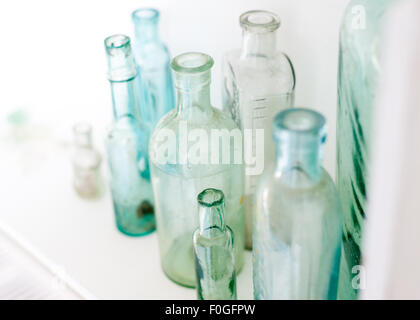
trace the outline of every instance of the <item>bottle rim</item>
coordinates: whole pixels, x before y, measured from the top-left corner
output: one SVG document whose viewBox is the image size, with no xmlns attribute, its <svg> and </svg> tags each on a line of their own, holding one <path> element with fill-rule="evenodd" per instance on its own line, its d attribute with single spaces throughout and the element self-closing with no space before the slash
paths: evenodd
<svg viewBox="0 0 420 320">
<path fill-rule="evenodd" d="M 119 48 L 128 47 L 130 44 L 130 38 L 127 36 L 123 34 L 116 34 L 108 37 L 104 39 L 105 47 L 108 49 L 115 49 Z"/>
<path fill-rule="evenodd" d="M 214 61 L 212 57 L 206 54 L 198 52 L 188 52 L 179 55 L 172 59 L 171 64 L 172 69 L 176 72 L 181 73 L 185 73 L 189 74 L 200 73 L 210 70 L 214 64 Z"/>
<path fill-rule="evenodd" d="M 157 9 L 153 8 L 140 8 L 132 12 L 132 20 L 135 22 L 153 22 L 157 21 L 160 15 L 159 11 Z"/>
<path fill-rule="evenodd" d="M 253 10 L 243 13 L 240 17 L 240 24 L 243 29 L 249 31 L 258 33 L 271 32 L 276 30 L 280 27 L 281 23 L 280 19 L 278 15 L 272 12 L 264 10 Z"/>
<path fill-rule="evenodd" d="M 198 203 L 203 206 L 207 207 L 211 207 L 216 206 L 223 204 L 224 200 L 224 195 L 222 191 L 217 189 L 210 188 L 203 190 L 197 197 Z"/>
</svg>

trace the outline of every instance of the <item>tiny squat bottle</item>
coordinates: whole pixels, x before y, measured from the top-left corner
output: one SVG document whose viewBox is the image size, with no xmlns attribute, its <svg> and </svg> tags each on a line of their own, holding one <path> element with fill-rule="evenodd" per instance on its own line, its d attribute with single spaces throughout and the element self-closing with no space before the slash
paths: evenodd
<svg viewBox="0 0 420 320">
<path fill-rule="evenodd" d="M 214 189 L 206 189 L 198 195 L 199 219 L 199 227 L 195 232 L 193 236 L 193 241 L 197 281 L 198 299 L 203 300 L 236 300 L 236 273 L 234 259 L 234 251 L 233 244 L 234 238 L 232 230 L 225 224 L 224 215 L 224 196 L 222 191 Z"/>
<path fill-rule="evenodd" d="M 241 49 L 233 50 L 226 54 L 223 65 L 223 110 L 230 114 L 244 133 L 245 156 L 258 157 L 256 162 L 247 162 L 245 181 L 245 198 L 244 202 L 246 226 L 246 245 L 249 250 L 252 246 L 252 210 L 256 184 L 260 176 L 274 158 L 274 144 L 271 138 L 272 134 L 272 122 L 275 115 L 282 110 L 292 107 L 294 102 L 295 76 L 293 65 L 287 55 L 281 52 L 277 46 L 277 39 L 280 22 L 279 18 L 276 14 L 266 11 L 256 10 L 243 13 L 240 17 L 240 22 L 243 32 Z M 257 130 L 263 133 L 263 139 L 259 140 Z M 245 131 L 251 132 L 251 136 L 247 135 Z M 248 141 L 250 136 L 253 141 Z"/>
<path fill-rule="evenodd" d="M 290 109 L 280 113 L 275 117 L 273 137 L 276 142 L 276 163 L 266 171 L 259 183 L 256 195 L 256 207 L 253 238 L 253 278 L 255 299 L 336 299 L 341 248 L 342 225 L 341 209 L 335 185 L 329 175 L 321 166 L 322 145 L 326 139 L 325 126 L 325 118 L 317 112 L 306 109 Z"/>
<path fill-rule="evenodd" d="M 74 175 L 74 187 L 78 195 L 84 198 L 96 198 L 101 195 L 103 190 L 100 169 L 102 158 L 98 151 L 93 148 L 92 141 L 92 129 L 90 125 L 86 123 L 78 123 L 73 126 L 74 151 L 72 160 Z"/>
<path fill-rule="evenodd" d="M 136 94 L 136 84 L 135 80 L 137 75 L 135 66 L 131 51 L 130 40 L 126 35 L 114 35 L 105 39 L 105 45 L 109 67 L 109 79 L 111 86 L 114 114 L 114 121 L 107 133 L 106 140 L 106 147 L 110 172 L 110 182 L 117 227 L 122 233 L 132 236 L 140 236 L 152 232 L 155 228 L 155 223 L 152 186 L 151 188 L 149 165 L 147 153 L 150 131 L 146 125 L 140 119 L 138 113 L 138 98 Z"/>
<path fill-rule="evenodd" d="M 156 124 L 168 111 L 172 110 L 175 106 L 174 90 L 171 70 L 170 67 L 170 57 L 168 49 L 159 37 L 159 11 L 152 8 L 142 8 L 132 12 L 132 20 L 134 24 L 134 50 L 135 60 L 141 76 L 139 84 L 141 93 L 145 103 L 140 105 L 142 119 L 153 128 Z"/>
</svg>

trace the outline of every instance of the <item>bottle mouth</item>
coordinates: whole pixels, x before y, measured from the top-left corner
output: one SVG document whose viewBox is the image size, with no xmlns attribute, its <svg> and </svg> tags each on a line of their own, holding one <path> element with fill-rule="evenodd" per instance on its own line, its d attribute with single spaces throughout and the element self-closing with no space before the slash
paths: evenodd
<svg viewBox="0 0 420 320">
<path fill-rule="evenodd" d="M 130 39 L 128 36 L 121 34 L 117 34 L 108 37 L 104 40 L 105 46 L 109 54 L 113 55 L 117 49 L 129 48 L 130 46 Z"/>
<path fill-rule="evenodd" d="M 171 61 L 171 66 L 174 71 L 180 73 L 192 74 L 197 73 L 201 73 L 210 70 L 214 64 L 214 60 L 208 55 L 203 53 L 195 52 L 187 52 L 189 53 L 184 53 L 177 56 Z"/>
<path fill-rule="evenodd" d="M 280 26 L 280 20 L 278 16 L 274 13 L 268 11 L 260 10 L 254 10 L 243 13 L 240 17 L 240 24 L 243 29 L 251 32 L 260 33 L 271 32 L 277 30 Z"/>
<path fill-rule="evenodd" d="M 155 22 L 158 20 L 159 16 L 159 12 L 157 9 L 151 8 L 141 8 L 132 12 L 132 20 L 135 22 Z"/>
<path fill-rule="evenodd" d="M 197 198 L 199 204 L 207 207 L 211 207 L 215 206 L 220 205 L 223 203 L 224 199 L 224 195 L 222 191 L 220 190 L 209 188 L 210 189 L 206 189 L 199 194 Z"/>
<path fill-rule="evenodd" d="M 326 120 L 324 116 L 314 110 L 302 108 L 294 108 L 283 111 L 276 115 L 273 124 L 274 128 L 273 132 L 275 137 L 280 137 L 284 134 L 288 135 L 292 134 L 296 136 L 304 136 L 320 138 L 322 144 L 326 139 Z"/>
</svg>

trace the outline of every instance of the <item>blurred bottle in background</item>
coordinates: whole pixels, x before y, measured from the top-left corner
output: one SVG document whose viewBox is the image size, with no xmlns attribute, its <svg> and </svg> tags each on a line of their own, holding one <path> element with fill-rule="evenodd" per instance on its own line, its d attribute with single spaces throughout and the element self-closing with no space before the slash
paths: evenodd
<svg viewBox="0 0 420 320">
<path fill-rule="evenodd" d="M 73 128 L 73 134 L 74 148 L 72 160 L 74 176 L 74 188 L 79 196 L 90 199 L 97 198 L 102 195 L 103 189 L 103 183 L 100 170 L 102 158 L 99 152 L 93 148 L 92 141 L 92 127 L 86 123 L 76 123 Z"/>
<path fill-rule="evenodd" d="M 248 11 L 240 16 L 240 24 L 243 30 L 242 48 L 227 53 L 224 60 L 223 73 L 223 109 L 230 114 L 241 129 L 253 129 L 253 141 L 255 145 L 255 129 L 264 129 L 264 155 L 257 155 L 255 146 L 245 139 L 245 149 L 249 144 L 254 156 L 264 156 L 264 164 L 266 168 L 274 157 L 274 144 L 272 140 L 272 122 L 274 115 L 280 111 L 293 106 L 294 100 L 295 78 L 293 66 L 289 58 L 284 53 L 280 52 L 277 46 L 277 31 L 280 26 L 280 20 L 276 14 L 266 11 Z M 259 175 L 246 175 L 245 180 L 245 206 L 246 228 L 246 248 L 252 248 L 252 209 L 255 190 Z"/>
<path fill-rule="evenodd" d="M 155 223 L 153 199 L 153 195 L 150 178 L 148 151 L 150 128 L 146 126 L 138 114 L 138 105 L 139 101 L 136 88 L 137 73 L 131 49 L 130 40 L 126 35 L 114 35 L 105 39 L 105 45 L 109 69 L 109 79 L 111 86 L 114 115 L 114 121 L 109 129 L 105 140 L 110 174 L 110 183 L 117 226 L 122 233 L 132 236 L 140 236 L 152 232 L 155 228 Z"/>
<path fill-rule="evenodd" d="M 273 137 L 276 143 L 276 153 L 275 162 L 262 177 L 257 190 L 255 220 L 253 238 L 253 278 L 255 299 L 336 299 L 337 295 L 341 248 L 342 226 L 342 214 L 337 191 L 332 179 L 322 166 L 323 145 L 326 139 L 326 121 L 322 115 L 312 110 L 296 108 L 279 113 L 274 120 L 274 130 Z"/>
<path fill-rule="evenodd" d="M 153 128 L 163 115 L 174 108 L 175 104 L 173 82 L 170 67 L 170 56 L 167 48 L 160 38 L 159 33 L 159 10 L 148 8 L 144 8 L 136 10 L 132 14 L 132 20 L 134 24 L 135 37 L 134 48 L 135 60 L 141 76 L 138 83 L 140 90 L 140 94 L 145 103 L 140 106 L 140 111 L 143 121 L 147 122 Z"/>
<path fill-rule="evenodd" d="M 357 276 L 358 267 L 360 263 L 363 226 L 366 213 L 366 197 L 368 170 L 368 163 L 370 155 L 370 141 L 373 107 L 376 96 L 377 83 L 381 72 L 380 52 L 381 48 L 381 38 L 385 14 L 393 3 L 399 0 L 352 0 L 348 6 L 344 15 L 341 29 L 338 86 L 337 137 L 337 180 L 338 188 L 343 207 L 343 255 L 340 279 L 339 297 L 343 299 L 355 299 L 358 291 L 351 285 L 352 277 Z"/>
</svg>

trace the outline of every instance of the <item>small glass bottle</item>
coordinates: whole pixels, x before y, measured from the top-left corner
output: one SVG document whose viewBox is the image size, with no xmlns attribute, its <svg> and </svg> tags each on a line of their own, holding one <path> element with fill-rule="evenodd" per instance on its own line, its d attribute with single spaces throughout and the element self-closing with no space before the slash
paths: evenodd
<svg viewBox="0 0 420 320">
<path fill-rule="evenodd" d="M 261 179 L 257 189 L 253 241 L 253 278 L 255 299 L 336 299 L 341 248 L 342 223 L 340 204 L 334 183 L 321 164 L 322 146 L 326 138 L 325 127 L 325 118 L 317 112 L 306 109 L 290 109 L 277 114 L 273 127 L 274 131 L 273 136 L 276 143 L 276 163 L 268 169 Z"/>
<path fill-rule="evenodd" d="M 353 0 L 349 4 L 344 14 L 341 28 L 340 39 L 338 89 L 337 132 L 337 186 L 343 206 L 343 255 L 340 276 L 339 297 L 343 299 L 357 299 L 357 290 L 351 286 L 352 276 L 357 276 L 357 269 L 353 268 L 360 265 L 362 239 L 364 220 L 366 216 L 366 198 L 367 182 L 369 168 L 370 146 L 373 108 L 376 96 L 377 83 L 381 72 L 380 52 L 381 44 L 381 36 L 386 13 L 397 0 Z"/>
<path fill-rule="evenodd" d="M 264 168 L 268 167 L 274 156 L 274 144 L 271 138 L 272 134 L 272 122 L 274 115 L 283 110 L 292 107 L 294 102 L 295 76 L 293 66 L 288 56 L 278 50 L 277 45 L 277 31 L 280 26 L 280 20 L 276 14 L 266 11 L 257 10 L 243 13 L 240 17 L 240 24 L 243 30 L 242 48 L 227 53 L 224 60 L 223 69 L 224 84 L 223 93 L 223 109 L 230 114 L 242 130 L 252 129 L 252 142 L 248 140 L 245 134 L 245 145 L 250 145 L 253 157 L 263 157 Z M 248 171 L 245 178 L 245 206 L 246 228 L 246 244 L 249 250 L 252 246 L 252 208 L 256 184 L 261 173 L 259 169 L 255 168 L 256 163 L 248 162 L 246 170 Z M 259 153 L 256 148 L 256 129 L 264 129 L 264 153 Z"/>
<path fill-rule="evenodd" d="M 234 241 L 233 233 L 230 227 L 225 225 L 224 216 L 224 196 L 222 191 L 214 189 L 206 189 L 198 195 L 199 217 L 199 227 L 195 232 L 193 238 L 197 280 L 198 299 L 203 300 L 236 300 L 236 273 L 234 259 L 233 243 Z"/>
<path fill-rule="evenodd" d="M 155 228 L 155 223 L 153 199 L 153 194 L 150 179 L 148 156 L 148 147 L 150 130 L 141 120 L 138 115 L 138 98 L 136 94 L 136 85 L 135 81 L 137 74 L 131 51 L 130 40 L 126 35 L 114 35 L 105 39 L 105 45 L 109 67 L 109 79 L 111 86 L 114 114 L 114 121 L 108 131 L 106 138 L 106 146 L 110 175 L 110 182 L 117 227 L 122 233 L 132 236 L 140 236 L 152 232 Z"/>
<path fill-rule="evenodd" d="M 72 161 L 73 165 L 74 179 L 74 187 L 78 195 L 84 198 L 88 198 L 90 199 L 99 197 L 102 193 L 103 190 L 100 169 L 102 158 L 99 152 L 93 148 L 92 141 L 92 129 L 90 125 L 86 123 L 78 123 L 73 126 L 74 150 Z"/>
<path fill-rule="evenodd" d="M 200 53 L 184 53 L 174 58 L 171 65 L 174 72 L 177 91 L 177 108 L 169 112 L 157 125 L 151 139 L 149 150 L 158 229 L 158 235 L 162 267 L 166 275 L 175 282 L 188 287 L 195 287 L 196 281 L 191 237 L 199 224 L 197 214 L 197 194 L 208 188 L 215 188 L 223 191 L 226 198 L 226 222 L 232 229 L 235 235 L 235 259 L 238 272 L 243 264 L 244 234 L 243 199 L 243 163 L 235 161 L 238 150 L 242 150 L 242 142 L 240 131 L 234 121 L 225 113 L 211 106 L 210 99 L 210 79 L 213 60 L 210 56 Z M 235 139 L 236 144 L 232 145 L 228 137 L 227 144 L 222 142 L 219 148 L 211 147 L 210 138 L 216 133 L 239 134 L 239 141 Z M 200 158 L 194 159 L 198 149 Z M 223 161 L 224 156 L 229 156 L 228 162 Z"/>
<path fill-rule="evenodd" d="M 144 8 L 136 10 L 132 14 L 132 19 L 135 29 L 134 53 L 137 66 L 141 75 L 141 79 L 139 84 L 145 103 L 140 106 L 142 119 L 153 128 L 163 115 L 174 108 L 175 102 L 172 75 L 170 68 L 170 57 L 168 49 L 165 44 L 161 41 L 158 28 L 159 22 L 159 11 L 151 8 Z"/>
</svg>

